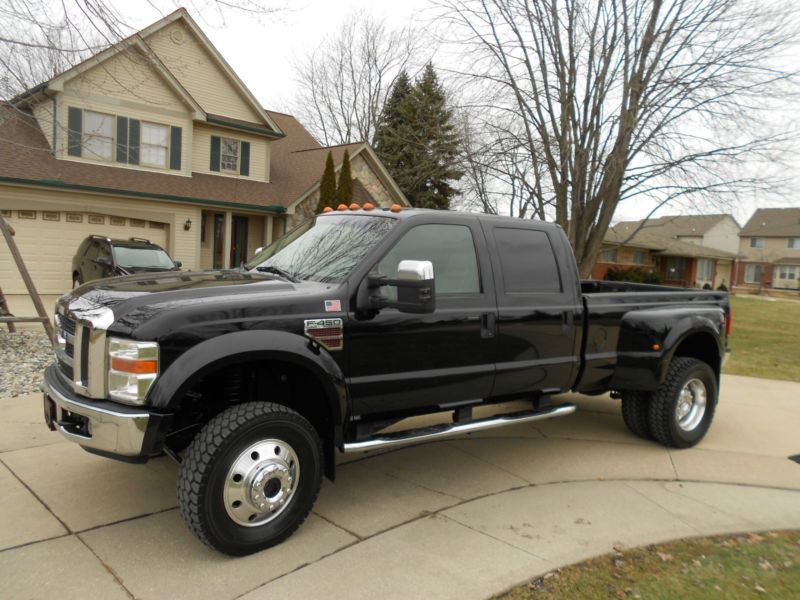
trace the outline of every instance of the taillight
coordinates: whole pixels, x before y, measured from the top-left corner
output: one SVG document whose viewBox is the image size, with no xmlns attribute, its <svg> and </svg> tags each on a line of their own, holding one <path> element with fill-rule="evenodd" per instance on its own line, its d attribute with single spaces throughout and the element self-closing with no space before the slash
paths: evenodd
<svg viewBox="0 0 800 600">
<path fill-rule="evenodd" d="M 729 305 L 726 312 L 726 336 L 730 336 L 732 328 L 732 307 Z"/>
</svg>

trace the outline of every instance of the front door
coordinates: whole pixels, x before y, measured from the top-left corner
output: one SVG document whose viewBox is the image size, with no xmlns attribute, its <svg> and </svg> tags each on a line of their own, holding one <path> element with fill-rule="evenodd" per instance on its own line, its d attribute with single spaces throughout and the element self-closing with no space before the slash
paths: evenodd
<svg viewBox="0 0 800 600">
<path fill-rule="evenodd" d="M 248 218 L 241 216 L 234 216 L 232 219 L 232 234 L 231 241 L 230 264 L 231 268 L 238 268 L 242 263 L 247 261 L 248 229 Z"/>
<path fill-rule="evenodd" d="M 401 260 L 430 260 L 434 267 L 436 306 L 435 313 L 421 315 L 401 313 L 395 309 L 383 309 L 371 319 L 359 319 L 354 313 L 349 315 L 345 339 L 345 349 L 349 366 L 349 386 L 354 414 L 376 418 L 418 409 L 445 408 L 489 397 L 494 377 L 494 344 L 493 331 L 496 308 L 484 237 L 476 219 L 465 216 L 461 222 L 429 223 L 414 226 L 413 221 L 404 223 L 405 232 L 373 269 L 389 277 L 395 277 Z M 384 287 L 383 294 L 389 296 L 396 294 L 396 288 Z"/>
</svg>

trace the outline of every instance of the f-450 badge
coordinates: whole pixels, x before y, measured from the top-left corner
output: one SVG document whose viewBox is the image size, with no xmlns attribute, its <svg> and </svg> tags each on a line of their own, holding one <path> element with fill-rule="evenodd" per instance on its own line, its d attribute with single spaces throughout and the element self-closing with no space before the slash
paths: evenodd
<svg viewBox="0 0 800 600">
<path fill-rule="evenodd" d="M 330 351 L 335 351 L 343 349 L 343 322 L 341 318 L 324 318 L 322 319 L 310 319 L 304 321 L 304 332 L 309 338 L 313 339 Z"/>
</svg>

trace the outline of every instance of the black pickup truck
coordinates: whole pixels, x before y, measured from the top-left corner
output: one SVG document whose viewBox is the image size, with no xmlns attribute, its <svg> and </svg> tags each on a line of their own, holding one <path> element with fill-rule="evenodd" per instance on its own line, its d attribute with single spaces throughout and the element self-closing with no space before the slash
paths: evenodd
<svg viewBox="0 0 800 600">
<path fill-rule="evenodd" d="M 132 275 L 88 283 L 63 296 L 56 305 L 56 363 L 45 371 L 44 404 L 47 425 L 92 453 L 137 463 L 165 453 L 179 462 L 178 501 L 184 520 L 200 540 L 225 553 L 241 556 L 283 541 L 304 521 L 318 495 L 322 474 L 334 480 L 336 451 L 353 452 L 436 439 L 444 436 L 570 414 L 576 406 L 551 400 L 554 395 L 571 390 L 588 394 L 611 393 L 621 399 L 623 419 L 634 434 L 677 448 L 695 445 L 707 432 L 714 414 L 731 321 L 727 293 L 597 281 L 581 282 L 568 240 L 560 227 L 542 222 L 444 211 L 367 209 L 340 210 L 311 219 L 256 255 L 250 263 L 237 270 Z M 381 431 L 409 416 L 451 411 L 452 423 L 390 433 Z M 479 419 L 472 418 L 473 407 L 520 399 L 530 400 L 529 410 Z"/>
</svg>

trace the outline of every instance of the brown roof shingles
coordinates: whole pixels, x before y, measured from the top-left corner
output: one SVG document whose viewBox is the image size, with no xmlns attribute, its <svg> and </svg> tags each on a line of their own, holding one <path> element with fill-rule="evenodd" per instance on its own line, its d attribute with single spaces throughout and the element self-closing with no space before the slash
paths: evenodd
<svg viewBox="0 0 800 600">
<path fill-rule="evenodd" d="M 0 181 L 37 185 L 57 186 L 78 189 L 92 189 L 112 194 L 129 195 L 216 204 L 244 205 L 256 209 L 282 211 L 317 183 L 321 176 L 328 149 L 322 147 L 293 116 L 267 111 L 287 137 L 271 142 L 271 170 L 269 183 L 195 172 L 189 177 L 116 166 L 112 163 L 101 165 L 82 162 L 78 160 L 58 160 L 50 152 L 48 144 L 36 120 L 30 113 L 5 104 L 0 104 Z M 335 163 L 340 163 L 345 146 L 331 148 Z"/>
<path fill-rule="evenodd" d="M 758 208 L 739 233 L 740 237 L 800 237 L 800 206 L 791 208 Z"/>
</svg>

